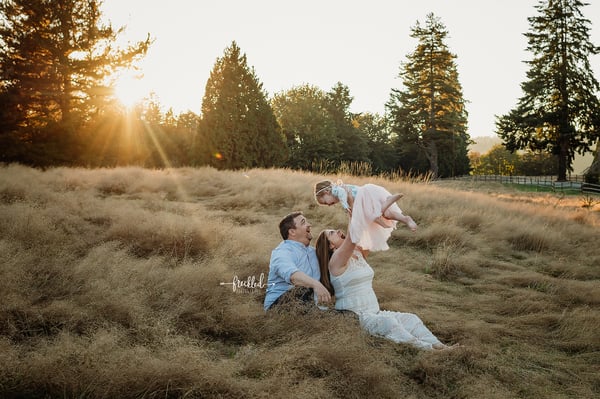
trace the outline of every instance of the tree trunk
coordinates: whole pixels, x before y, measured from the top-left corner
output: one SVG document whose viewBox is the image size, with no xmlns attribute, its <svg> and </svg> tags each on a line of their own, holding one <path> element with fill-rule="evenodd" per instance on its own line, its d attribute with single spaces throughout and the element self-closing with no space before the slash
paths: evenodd
<svg viewBox="0 0 600 399">
<path fill-rule="evenodd" d="M 432 174 L 433 180 L 439 176 L 439 167 L 437 147 L 434 140 L 430 140 L 429 142 L 425 144 L 424 148 L 426 156 L 430 164 L 430 170 Z"/>
<path fill-rule="evenodd" d="M 558 181 L 566 181 L 567 168 L 569 153 L 569 144 L 568 140 L 569 140 L 568 136 L 561 132 L 559 144 L 558 167 Z"/>
<path fill-rule="evenodd" d="M 586 172 L 590 174 L 593 174 L 600 175 L 600 139 L 596 141 L 596 145 L 594 153 L 594 158 L 591 164 L 587 169 Z"/>
</svg>

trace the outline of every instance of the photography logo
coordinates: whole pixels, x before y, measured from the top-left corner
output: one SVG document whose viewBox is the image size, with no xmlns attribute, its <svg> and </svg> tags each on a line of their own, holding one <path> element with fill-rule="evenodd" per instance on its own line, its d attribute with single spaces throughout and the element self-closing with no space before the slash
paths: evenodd
<svg viewBox="0 0 600 399">
<path fill-rule="evenodd" d="M 249 276 L 244 279 L 240 279 L 237 275 L 234 275 L 231 282 L 221 282 L 220 285 L 223 286 L 231 285 L 233 292 L 238 293 L 247 293 L 259 290 L 265 289 L 268 285 L 265 281 L 264 273 L 261 273 L 259 277 L 253 276 Z"/>
</svg>

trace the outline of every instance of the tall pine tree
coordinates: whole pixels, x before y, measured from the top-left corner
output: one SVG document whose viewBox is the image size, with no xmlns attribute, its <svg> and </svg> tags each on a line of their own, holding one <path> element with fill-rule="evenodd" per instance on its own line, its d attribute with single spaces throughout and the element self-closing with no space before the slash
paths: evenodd
<svg viewBox="0 0 600 399">
<path fill-rule="evenodd" d="M 403 63 L 400 74 L 406 90 L 392 89 L 390 99 L 386 104 L 386 111 L 393 131 L 396 135 L 401 168 L 422 172 L 425 159 L 431 174 L 435 177 L 462 175 L 469 172 L 469 161 L 466 150 L 471 140 L 467 133 L 467 113 L 455 61 L 456 56 L 450 52 L 444 41 L 448 33 L 442 22 L 431 13 L 427 15 L 424 28 L 418 21 L 411 31 L 411 37 L 418 39 L 418 44 L 414 52 L 408 55 L 408 61 Z"/>
<path fill-rule="evenodd" d="M 0 102 L 2 106 L 2 114 L 11 115 L 0 124 L 0 142 L 10 143 L 12 151 L 0 154 L 9 160 L 36 163 L 61 162 L 73 157 L 73 136 L 80 127 L 111 93 L 106 84 L 106 78 L 119 67 L 124 67 L 145 54 L 150 44 L 150 39 L 136 43 L 125 49 L 117 49 L 113 44 L 121 31 L 101 23 L 100 0 L 8 0 L 0 2 Z"/>
<path fill-rule="evenodd" d="M 202 104 L 202 113 L 196 150 L 196 156 L 199 163 L 206 163 L 219 168 L 231 169 L 280 166 L 287 159 L 288 153 L 285 141 L 272 109 L 253 69 L 248 67 L 246 55 L 242 53 L 234 40 L 225 51 L 223 57 L 218 58 L 207 82 Z"/>
<path fill-rule="evenodd" d="M 533 60 L 527 62 L 530 68 L 527 73 L 528 80 L 521 85 L 524 94 L 519 100 L 517 106 L 507 114 L 497 118 L 497 133 L 510 151 L 524 149 L 549 152 L 558 156 L 558 180 L 566 180 L 568 170 L 572 170 L 572 163 L 576 152 L 582 154 L 592 151 L 592 146 L 600 137 L 600 101 L 597 95 L 600 87 L 591 70 L 588 57 L 599 53 L 599 48 L 590 42 L 590 21 L 583 16 L 581 9 L 586 4 L 579 0 L 541 0 L 536 7 L 539 15 L 528 18 L 531 30 L 524 35 L 528 38 L 528 50 L 534 54 Z"/>
<path fill-rule="evenodd" d="M 368 158 L 369 150 L 366 136 L 357 128 L 353 122 L 355 116 L 350 112 L 349 108 L 353 100 L 348 87 L 339 82 L 326 94 L 326 107 L 334 122 L 335 126 L 335 130 L 341 153 L 339 160 L 349 162 L 369 162 Z"/>
</svg>

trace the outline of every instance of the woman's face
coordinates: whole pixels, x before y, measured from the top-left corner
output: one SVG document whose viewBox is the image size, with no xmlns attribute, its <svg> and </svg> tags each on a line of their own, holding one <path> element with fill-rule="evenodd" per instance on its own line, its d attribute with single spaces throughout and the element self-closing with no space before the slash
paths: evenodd
<svg viewBox="0 0 600 399">
<path fill-rule="evenodd" d="M 325 230 L 325 235 L 329 243 L 330 248 L 335 249 L 340 247 L 344 241 L 346 237 L 344 233 L 340 230 L 334 230 L 330 229 L 332 230 Z"/>
</svg>

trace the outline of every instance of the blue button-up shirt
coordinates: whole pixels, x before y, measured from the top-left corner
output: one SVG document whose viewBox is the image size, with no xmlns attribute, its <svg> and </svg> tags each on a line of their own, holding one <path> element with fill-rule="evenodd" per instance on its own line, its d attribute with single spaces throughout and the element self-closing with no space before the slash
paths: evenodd
<svg viewBox="0 0 600 399">
<path fill-rule="evenodd" d="M 284 240 L 272 251 L 270 262 L 266 294 L 264 302 L 264 309 L 266 310 L 283 294 L 293 287 L 294 287 L 290 280 L 292 274 L 298 271 L 300 271 L 317 280 L 321 279 L 320 278 L 319 264 L 314 247 L 306 246 L 302 243 L 292 240 Z"/>
</svg>

